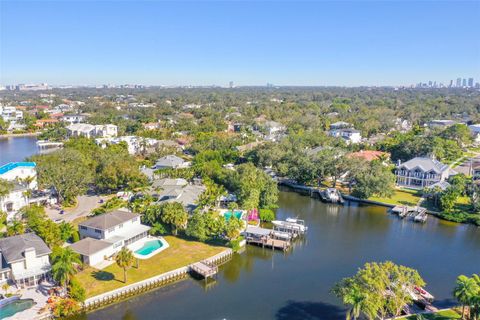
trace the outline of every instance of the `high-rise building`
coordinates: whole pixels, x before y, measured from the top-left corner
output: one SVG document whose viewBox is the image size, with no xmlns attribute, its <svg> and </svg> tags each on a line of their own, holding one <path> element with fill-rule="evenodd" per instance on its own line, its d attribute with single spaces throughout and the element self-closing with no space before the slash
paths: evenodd
<svg viewBox="0 0 480 320">
<path fill-rule="evenodd" d="M 229 83 L 229 88 L 233 88 L 234 87 L 234 83 L 235 82 L 231 81 Z"/>
<path fill-rule="evenodd" d="M 432 81 L 429 81 L 428 83 L 428 87 L 432 87 Z"/>
<path fill-rule="evenodd" d="M 467 86 L 467 81 L 464 77 L 462 81 L 462 86 L 465 87 Z"/>
<path fill-rule="evenodd" d="M 456 87 L 461 87 L 461 78 L 457 78 L 456 81 Z"/>
<path fill-rule="evenodd" d="M 453 87 L 453 80 L 451 80 L 450 79 L 449 88 Z"/>
<path fill-rule="evenodd" d="M 472 88 L 474 85 L 474 79 L 473 78 L 469 78 L 468 81 L 468 87 Z"/>
</svg>

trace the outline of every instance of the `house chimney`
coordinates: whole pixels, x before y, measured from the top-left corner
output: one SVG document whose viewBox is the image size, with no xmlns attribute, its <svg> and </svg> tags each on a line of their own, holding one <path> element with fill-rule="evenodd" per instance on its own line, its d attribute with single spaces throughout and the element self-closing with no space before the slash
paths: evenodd
<svg viewBox="0 0 480 320">
<path fill-rule="evenodd" d="M 397 161 L 397 166 L 400 166 L 402 162 L 399 158 Z"/>
</svg>

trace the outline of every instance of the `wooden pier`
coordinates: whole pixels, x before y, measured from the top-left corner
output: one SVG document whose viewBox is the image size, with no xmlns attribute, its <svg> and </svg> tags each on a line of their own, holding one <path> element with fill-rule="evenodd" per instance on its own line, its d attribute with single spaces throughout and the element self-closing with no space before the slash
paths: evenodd
<svg viewBox="0 0 480 320">
<path fill-rule="evenodd" d="M 290 248 L 290 242 L 288 241 L 277 239 L 270 238 L 266 239 L 256 239 L 251 237 L 247 237 L 246 240 L 248 244 L 253 244 L 259 246 L 263 247 L 262 248 L 266 247 L 268 248 L 286 251 Z"/>
<path fill-rule="evenodd" d="M 192 264 L 190 267 L 190 270 L 201 276 L 206 279 L 210 277 L 212 277 L 218 273 L 218 267 L 215 265 L 207 263 L 203 261 Z"/>
<path fill-rule="evenodd" d="M 426 222 L 428 216 L 427 213 L 427 209 L 422 207 L 397 206 L 396 206 L 391 209 L 391 212 L 398 215 L 402 219 L 406 217 L 416 222 Z"/>
</svg>

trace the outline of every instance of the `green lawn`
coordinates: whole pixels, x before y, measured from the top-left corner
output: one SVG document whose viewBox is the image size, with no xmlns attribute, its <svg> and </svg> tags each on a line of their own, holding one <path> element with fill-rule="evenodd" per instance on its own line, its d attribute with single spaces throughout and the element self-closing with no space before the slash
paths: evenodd
<svg viewBox="0 0 480 320">
<path fill-rule="evenodd" d="M 218 246 L 214 246 L 199 242 L 186 240 L 171 236 L 166 236 L 165 239 L 170 245 L 168 248 L 149 259 L 145 260 L 139 260 L 139 268 L 130 268 L 127 272 L 127 284 L 123 283 L 123 270 L 114 264 L 102 270 L 97 270 L 89 266 L 75 276 L 85 288 L 87 297 L 91 297 L 130 284 L 173 270 L 207 258 L 215 255 L 225 250 L 225 247 Z"/>
<path fill-rule="evenodd" d="M 368 200 L 376 201 L 391 204 L 397 205 L 401 205 L 416 206 L 421 197 L 419 190 L 403 189 L 396 189 L 394 195 L 390 198 L 374 197 L 370 197 Z"/>
<path fill-rule="evenodd" d="M 458 313 L 451 309 L 447 310 L 432 314 L 423 314 L 424 318 L 430 320 L 445 320 L 460 319 L 461 317 Z M 415 320 L 417 319 L 415 315 L 411 316 L 402 318 L 403 319 L 411 320 Z"/>
</svg>

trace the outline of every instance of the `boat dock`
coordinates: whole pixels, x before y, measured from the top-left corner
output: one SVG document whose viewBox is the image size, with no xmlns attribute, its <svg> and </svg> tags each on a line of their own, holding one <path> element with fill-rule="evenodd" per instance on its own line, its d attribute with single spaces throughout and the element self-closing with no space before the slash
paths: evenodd
<svg viewBox="0 0 480 320">
<path fill-rule="evenodd" d="M 399 217 L 403 219 L 403 218 L 407 217 L 416 222 L 426 222 L 428 216 L 427 213 L 427 209 L 422 207 L 418 207 L 400 206 L 397 205 L 391 209 L 391 212 L 398 215 Z"/>
<path fill-rule="evenodd" d="M 324 201 L 324 202 L 335 203 L 344 204 L 345 200 L 343 198 L 340 192 L 335 188 L 328 188 L 324 190 L 318 189 L 313 190 L 312 193 L 318 193 L 320 199 Z"/>
<path fill-rule="evenodd" d="M 291 245 L 290 239 L 283 234 L 272 230 L 254 226 L 249 225 L 244 232 L 246 241 L 249 244 L 260 246 L 263 248 L 266 247 L 285 251 L 289 249 Z"/>
<path fill-rule="evenodd" d="M 278 231 L 284 233 L 290 234 L 292 238 L 294 238 L 300 235 L 304 235 L 308 229 L 305 225 L 303 220 L 293 219 L 289 218 L 285 220 L 287 221 L 276 220 L 272 221 L 274 231 Z"/>
<path fill-rule="evenodd" d="M 218 267 L 215 265 L 207 263 L 203 261 L 192 264 L 190 267 L 190 270 L 201 276 L 205 279 L 212 277 L 218 273 Z"/>
<path fill-rule="evenodd" d="M 36 142 L 37 146 L 41 149 L 58 148 L 64 147 L 62 146 L 65 145 L 61 142 L 53 142 L 42 140 Z"/>
</svg>

